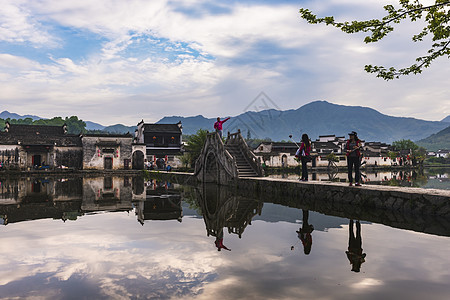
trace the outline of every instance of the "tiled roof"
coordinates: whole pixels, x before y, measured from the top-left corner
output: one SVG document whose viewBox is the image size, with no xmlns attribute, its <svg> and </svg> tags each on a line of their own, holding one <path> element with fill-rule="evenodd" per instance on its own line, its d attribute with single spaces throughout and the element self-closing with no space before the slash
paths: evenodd
<svg viewBox="0 0 450 300">
<path fill-rule="evenodd" d="M 10 124 L 9 127 L 9 133 L 17 135 L 39 134 L 54 135 L 63 135 L 64 131 L 63 126 L 59 126 L 39 125 L 30 125 L 14 124 Z"/>
<path fill-rule="evenodd" d="M 178 124 L 144 124 L 144 132 L 148 133 L 149 132 L 159 132 L 176 133 L 180 133 L 182 132 L 180 126 L 179 128 Z"/>
</svg>

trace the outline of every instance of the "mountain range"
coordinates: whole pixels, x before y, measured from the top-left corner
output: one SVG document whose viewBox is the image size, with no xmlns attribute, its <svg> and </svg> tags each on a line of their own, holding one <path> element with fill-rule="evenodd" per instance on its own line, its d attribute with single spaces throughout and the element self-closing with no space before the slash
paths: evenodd
<svg viewBox="0 0 450 300">
<path fill-rule="evenodd" d="M 291 133 L 297 141 L 303 133 L 307 133 L 311 139 L 315 139 L 322 135 L 328 135 L 345 136 L 352 131 L 358 132 L 358 137 L 366 141 L 377 141 L 389 143 L 402 139 L 409 139 L 415 141 L 423 139 L 449 126 L 449 123 L 440 121 L 428 121 L 412 118 L 388 116 L 368 107 L 339 105 L 330 103 L 326 101 L 317 101 L 306 104 L 297 109 L 283 111 L 271 109 L 258 112 L 249 111 L 232 118 L 224 124 L 224 132 L 234 132 L 239 128 L 245 137 L 260 138 L 269 138 L 275 141 L 288 140 Z M 201 116 L 189 117 L 171 116 L 162 119 L 156 123 L 176 123 L 181 120 L 184 134 L 193 134 L 199 127 L 212 131 L 215 118 L 205 118 Z"/>
<path fill-rule="evenodd" d="M 323 101 L 314 101 L 296 109 L 284 110 L 269 109 L 261 111 L 249 111 L 233 117 L 224 124 L 224 135 L 227 131 L 234 132 L 240 129 L 244 137 L 258 138 L 262 139 L 269 138 L 274 141 L 289 140 L 289 135 L 293 135 L 295 140 L 300 140 L 302 133 L 307 133 L 311 139 L 315 139 L 322 135 L 346 136 L 350 131 L 357 131 L 360 138 L 366 141 L 377 141 L 389 143 L 403 139 L 409 139 L 415 141 L 423 140 L 445 129 L 450 126 L 450 115 L 441 121 L 429 121 L 413 118 L 388 116 L 368 107 L 339 105 Z M 167 116 L 158 121 L 159 124 L 172 124 L 181 121 L 183 126 L 183 134 L 194 134 L 200 128 L 212 131 L 215 118 L 206 118 L 201 115 L 189 117 L 177 116 Z M 134 132 L 136 126 L 127 126 L 120 124 L 105 127 L 98 123 L 86 121 L 88 130 L 102 130 L 117 133 Z M 6 118 L 6 112 L 0 113 L 0 118 Z M 14 118 L 25 117 L 15 114 Z"/>
</svg>

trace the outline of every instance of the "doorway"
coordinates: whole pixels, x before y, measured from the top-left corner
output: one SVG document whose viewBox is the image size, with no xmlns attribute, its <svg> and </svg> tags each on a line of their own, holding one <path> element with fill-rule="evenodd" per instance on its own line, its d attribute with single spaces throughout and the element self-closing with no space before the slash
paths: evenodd
<svg viewBox="0 0 450 300">
<path fill-rule="evenodd" d="M 104 160 L 104 169 L 109 170 L 111 170 L 113 165 L 113 158 L 111 157 L 105 157 Z"/>
</svg>

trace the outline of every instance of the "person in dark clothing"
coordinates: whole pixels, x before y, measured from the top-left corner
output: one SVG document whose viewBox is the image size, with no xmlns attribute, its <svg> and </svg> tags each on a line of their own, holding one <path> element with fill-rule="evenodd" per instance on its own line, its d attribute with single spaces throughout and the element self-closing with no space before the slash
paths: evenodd
<svg viewBox="0 0 450 300">
<path fill-rule="evenodd" d="M 360 272 L 361 265 L 365 262 L 366 255 L 363 251 L 362 247 L 361 226 L 360 222 L 356 220 L 356 237 L 353 230 L 354 225 L 354 221 L 350 219 L 349 230 L 349 236 L 348 251 L 346 251 L 346 254 L 352 267 L 351 271 Z"/>
<path fill-rule="evenodd" d="M 307 164 L 310 160 L 311 143 L 307 134 L 303 134 L 302 137 L 302 141 L 300 147 L 297 151 L 295 155 L 295 157 L 299 158 L 301 159 L 302 167 L 302 171 L 301 180 L 304 181 L 308 181 L 308 173 Z"/>
<path fill-rule="evenodd" d="M 307 255 L 311 252 L 312 242 L 312 236 L 311 234 L 314 229 L 313 225 L 309 224 L 308 217 L 309 219 L 309 210 L 302 210 L 303 217 L 302 222 L 302 227 L 297 231 L 298 237 L 301 241 L 303 245 L 304 249 L 304 254 Z"/>
<path fill-rule="evenodd" d="M 361 154 L 360 150 L 362 145 L 360 140 L 359 140 L 355 131 L 352 131 L 349 135 L 349 139 L 346 144 L 346 153 L 347 157 L 348 175 L 349 185 L 352 186 L 353 184 L 353 180 L 352 173 L 354 168 L 355 174 L 355 185 L 360 187 L 360 182 L 361 178 L 360 173 L 360 160 Z"/>
</svg>

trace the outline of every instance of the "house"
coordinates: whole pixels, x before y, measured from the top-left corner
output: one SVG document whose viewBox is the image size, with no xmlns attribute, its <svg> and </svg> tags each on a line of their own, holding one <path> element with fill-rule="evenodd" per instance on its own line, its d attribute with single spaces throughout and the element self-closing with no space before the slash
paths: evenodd
<svg viewBox="0 0 450 300">
<path fill-rule="evenodd" d="M 25 125 L 11 124 L 7 121 L 3 132 L 0 132 L 0 158 L 3 166 L 8 168 L 25 169 L 54 168 L 62 165 L 75 168 L 81 168 L 82 151 L 81 146 L 81 141 L 78 135 L 67 134 L 67 127 L 65 124 L 61 126 Z"/>
<path fill-rule="evenodd" d="M 262 142 L 253 151 L 256 156 L 259 157 L 260 161 L 266 165 L 272 167 L 294 167 L 299 165 L 298 161 L 295 158 L 295 154 L 298 148 L 294 143 L 286 142 Z"/>
<path fill-rule="evenodd" d="M 96 134 L 83 134 L 85 135 L 80 135 L 82 143 L 82 152 L 83 154 L 82 169 L 103 169 L 108 170 L 127 169 L 131 169 L 131 164 L 133 149 L 132 145 L 133 137 L 131 134 L 104 134 L 100 135 Z"/>
<path fill-rule="evenodd" d="M 165 165 L 169 164 L 173 167 L 181 167 L 182 164 L 179 158 L 183 153 L 182 142 L 182 127 L 181 122 L 174 124 L 155 124 L 145 123 L 143 120 L 137 124 L 137 128 L 135 132 L 134 143 L 137 144 L 145 144 L 146 151 L 145 154 L 145 158 L 146 162 L 151 163 L 161 168 Z"/>
<path fill-rule="evenodd" d="M 450 154 L 450 150 L 446 149 L 439 149 L 436 153 L 436 157 L 444 157 L 442 158 L 450 157 L 449 154 Z"/>
<path fill-rule="evenodd" d="M 84 134 L 76 135 L 67 133 L 67 126 L 27 125 L 18 125 L 7 122 L 4 131 L 0 133 L 0 161 L 2 168 L 26 170 L 37 169 L 53 169 L 57 168 L 66 169 L 109 169 L 113 170 L 134 168 L 135 169 L 143 169 L 144 163 L 145 146 L 140 144 L 133 144 L 133 138 L 132 134 L 118 135 L 105 134 L 101 135 Z"/>
</svg>

